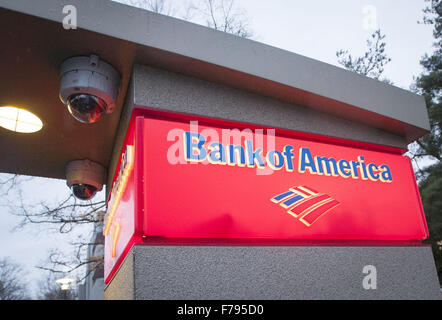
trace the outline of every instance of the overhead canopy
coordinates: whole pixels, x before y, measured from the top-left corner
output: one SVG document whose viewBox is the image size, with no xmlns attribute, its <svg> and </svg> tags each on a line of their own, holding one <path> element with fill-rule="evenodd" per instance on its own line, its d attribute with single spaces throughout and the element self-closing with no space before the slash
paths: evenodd
<svg viewBox="0 0 442 320">
<path fill-rule="evenodd" d="M 87 158 L 108 166 L 128 83 L 134 63 L 148 65 L 249 91 L 373 126 L 404 137 L 410 142 L 429 132 L 429 122 L 423 97 L 410 92 L 303 56 L 187 22 L 106 0 L 83 1 L 79 0 L 62 1 L 58 0 L 2 0 L 0 7 L 0 36 L 1 40 L 0 59 L 0 106 L 15 105 L 23 107 L 37 115 L 43 122 L 43 129 L 37 133 L 29 134 L 14 133 L 0 128 L 0 172 L 5 172 L 57 178 L 64 178 L 65 164 L 71 160 Z M 114 112 L 93 125 L 81 124 L 72 118 L 58 98 L 59 82 L 59 66 L 64 59 L 77 55 L 86 55 L 95 53 L 114 66 L 122 74 L 122 87 Z M 68 4 L 77 7 L 78 30 L 65 30 L 62 25 L 63 6 Z"/>
</svg>

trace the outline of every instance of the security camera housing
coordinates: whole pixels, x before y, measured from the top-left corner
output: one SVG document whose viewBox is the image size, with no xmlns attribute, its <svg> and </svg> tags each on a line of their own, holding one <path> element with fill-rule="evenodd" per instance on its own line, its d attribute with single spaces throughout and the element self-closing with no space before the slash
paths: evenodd
<svg viewBox="0 0 442 320">
<path fill-rule="evenodd" d="M 119 92 L 120 84 L 120 75 L 111 65 L 101 60 L 95 55 L 89 56 L 80 56 L 69 58 L 62 63 L 60 70 L 60 91 L 59 95 L 62 102 L 67 106 L 72 98 L 80 95 L 84 95 L 92 97 L 97 100 L 100 100 L 100 105 L 106 113 L 112 113 L 115 107 L 115 102 Z"/>
<path fill-rule="evenodd" d="M 92 195 L 88 199 L 92 198 L 95 194 L 96 191 L 102 191 L 103 185 L 105 178 L 105 168 L 101 165 L 95 162 L 86 159 L 84 160 L 75 160 L 68 163 L 66 167 L 66 183 L 69 188 L 78 188 L 82 186 L 91 186 L 94 191 Z M 86 200 L 87 196 L 83 197 L 78 197 L 74 191 L 74 195 L 82 200 Z"/>
</svg>

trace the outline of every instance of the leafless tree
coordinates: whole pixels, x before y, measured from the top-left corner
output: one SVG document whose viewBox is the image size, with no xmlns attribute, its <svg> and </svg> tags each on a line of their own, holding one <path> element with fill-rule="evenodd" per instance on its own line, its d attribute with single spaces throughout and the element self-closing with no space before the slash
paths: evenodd
<svg viewBox="0 0 442 320">
<path fill-rule="evenodd" d="M 237 6 L 235 0 L 182 0 L 178 1 L 168 0 L 117 0 L 120 2 L 130 5 L 142 8 L 158 13 L 175 17 L 197 23 L 204 24 L 209 27 L 217 30 L 229 33 L 246 38 L 250 38 L 254 35 L 249 26 L 249 19 L 245 10 L 241 7 Z"/>
<path fill-rule="evenodd" d="M 17 228 L 22 228 L 30 223 L 35 224 L 42 224 L 55 226 L 60 233 L 69 233 L 76 227 L 83 225 L 90 225 L 102 223 L 104 214 L 102 210 L 105 208 L 106 204 L 104 200 L 92 201 L 82 201 L 77 199 L 71 194 L 61 201 L 54 204 L 48 203 L 41 201 L 37 204 L 30 205 L 26 204 L 20 192 L 17 195 L 17 199 L 14 204 L 10 204 L 11 212 L 22 219 Z"/>
<path fill-rule="evenodd" d="M 32 179 L 32 177 L 22 176 L 24 175 L 12 174 L 0 174 L 0 195 L 4 197 L 7 196 L 13 191 L 17 190 L 17 188 L 19 188 L 22 183 L 28 181 Z"/>
<path fill-rule="evenodd" d="M 101 233 L 97 233 L 96 237 L 89 241 L 84 236 L 76 241 L 71 241 L 70 243 L 73 250 L 68 255 L 66 252 L 54 249 L 49 253 L 48 262 L 46 266 L 39 266 L 36 268 L 49 271 L 52 273 L 61 275 L 70 274 L 79 269 L 85 267 L 86 271 L 82 273 L 82 276 L 77 276 L 79 283 L 92 273 L 103 273 L 104 267 L 104 254 L 103 250 L 104 244 L 104 239 Z"/>
<path fill-rule="evenodd" d="M 176 5 L 172 5 L 169 0 L 120 0 L 118 1 L 128 5 L 140 8 L 146 9 L 153 12 L 170 16 L 177 16 L 178 12 L 180 8 Z"/>
<path fill-rule="evenodd" d="M 106 204 L 104 200 L 90 201 L 83 201 L 77 200 L 73 195 L 69 195 L 62 201 L 52 205 L 41 201 L 38 205 L 28 206 L 20 197 L 19 206 L 13 210 L 14 214 L 22 218 L 20 223 L 16 228 L 23 228 L 31 224 L 41 224 L 47 226 L 54 226 L 59 233 L 72 233 L 77 228 L 84 225 L 91 226 L 95 229 L 100 226 L 103 222 L 105 212 L 104 211 Z M 84 266 L 89 265 L 88 270 L 92 271 L 103 268 L 103 255 L 95 256 L 88 256 L 87 253 L 89 246 L 103 245 L 103 238 L 99 237 L 91 241 L 91 234 L 87 233 L 70 242 L 72 250 L 70 254 L 55 249 L 51 250 L 49 257 L 47 266 L 38 266 L 38 268 L 51 271 L 55 273 L 69 273 L 77 270 Z M 89 272 L 84 274 L 85 278 Z"/>
<path fill-rule="evenodd" d="M 234 0 L 200 0 L 198 7 L 197 5 L 198 10 L 206 21 L 206 25 L 217 30 L 233 34 L 245 38 L 251 38 L 253 35 L 249 27 L 247 15 L 244 9 L 237 7 Z"/>
<path fill-rule="evenodd" d="M 0 258 L 0 300 L 25 300 L 30 299 L 27 293 L 26 286 L 23 280 L 23 271 L 19 264 L 13 263 L 10 259 L 6 258 Z"/>
<path fill-rule="evenodd" d="M 56 232 L 63 234 L 73 234 L 75 230 L 83 226 L 100 226 L 104 218 L 104 212 L 106 204 L 104 200 L 88 201 L 81 201 L 76 199 L 66 187 L 66 197 L 60 201 L 56 202 L 50 202 L 42 201 L 30 204 L 25 201 L 22 191 L 23 184 L 29 180 L 29 177 L 2 174 L 0 177 L 0 194 L 3 199 L 3 205 L 8 207 L 10 212 L 21 219 L 15 229 L 16 231 L 25 229 L 35 225 L 43 225 L 46 233 Z M 51 250 L 49 255 L 47 264 L 41 265 L 36 267 L 44 270 L 48 270 L 58 274 L 73 272 L 84 266 L 89 265 L 88 270 L 84 275 L 85 277 L 90 272 L 103 268 L 103 255 L 93 256 L 89 256 L 87 253 L 89 246 L 103 245 L 103 237 L 98 237 L 91 241 L 91 228 L 86 228 L 87 233 L 80 236 L 70 242 L 72 252 L 69 254 L 56 249 Z M 6 196 L 14 191 L 14 194 L 9 201 L 5 200 Z"/>
</svg>

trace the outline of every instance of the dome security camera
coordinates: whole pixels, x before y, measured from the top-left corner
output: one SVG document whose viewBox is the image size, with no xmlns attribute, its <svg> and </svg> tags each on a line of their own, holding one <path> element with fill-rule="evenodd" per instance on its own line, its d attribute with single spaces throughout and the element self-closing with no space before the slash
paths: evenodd
<svg viewBox="0 0 442 320">
<path fill-rule="evenodd" d="M 68 163 L 66 167 L 66 179 L 67 185 L 72 191 L 75 197 L 81 200 L 90 200 L 95 196 L 96 192 L 102 190 L 105 177 L 105 168 L 99 164 L 86 159 L 87 160 L 75 160 Z"/>
<path fill-rule="evenodd" d="M 60 70 L 60 91 L 59 95 L 61 100 L 66 106 L 70 114 L 77 120 L 83 123 L 94 123 L 98 121 L 103 113 L 112 113 L 115 106 L 115 102 L 119 91 L 120 81 L 120 75 L 111 65 L 101 60 L 95 55 L 88 56 L 80 56 L 69 58 L 62 63 Z"/>
</svg>

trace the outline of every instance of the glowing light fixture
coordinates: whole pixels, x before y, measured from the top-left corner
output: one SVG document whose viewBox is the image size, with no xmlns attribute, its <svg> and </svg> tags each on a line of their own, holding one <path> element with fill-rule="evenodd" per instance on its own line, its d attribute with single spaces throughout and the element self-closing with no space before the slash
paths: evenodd
<svg viewBox="0 0 442 320">
<path fill-rule="evenodd" d="M 60 284 L 61 288 L 61 290 L 68 290 L 70 286 L 70 284 L 75 280 L 68 278 L 62 278 L 57 280 L 56 279 L 56 283 Z"/>
<path fill-rule="evenodd" d="M 31 133 L 39 131 L 43 127 L 43 123 L 37 116 L 30 112 L 26 110 L 19 107 L 11 106 L 0 107 L 0 126 L 4 128 L 15 132 L 26 133 Z"/>
</svg>

